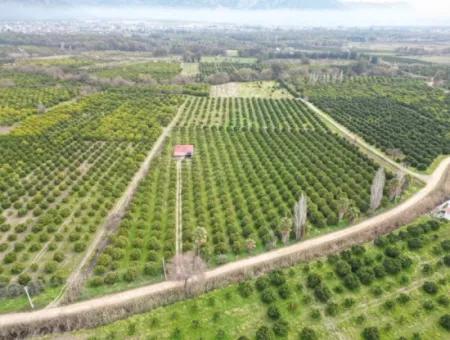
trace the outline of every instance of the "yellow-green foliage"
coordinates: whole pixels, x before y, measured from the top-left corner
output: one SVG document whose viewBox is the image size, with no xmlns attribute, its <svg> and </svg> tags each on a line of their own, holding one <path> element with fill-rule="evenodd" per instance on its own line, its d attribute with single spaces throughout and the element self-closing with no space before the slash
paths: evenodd
<svg viewBox="0 0 450 340">
<path fill-rule="evenodd" d="M 85 135 L 92 138 L 107 140 L 155 140 L 161 132 L 161 127 L 167 125 L 175 114 L 178 106 L 181 102 L 181 98 L 176 96 L 147 96 L 127 101 L 121 105 L 111 113 L 100 118 L 97 124 L 91 124 L 87 129 Z"/>
<path fill-rule="evenodd" d="M 133 64 L 117 67 L 101 70 L 96 73 L 99 77 L 106 78 L 112 78 L 121 77 L 130 80 L 136 81 L 143 80 L 149 76 L 157 80 L 169 79 L 180 73 L 182 69 L 179 63 L 157 62 L 148 62 L 142 63 Z"/>
<path fill-rule="evenodd" d="M 55 125 L 60 122 L 67 120 L 72 116 L 69 114 L 74 112 L 74 108 L 69 104 L 57 108 L 46 113 L 42 114 L 38 114 L 30 116 L 22 121 L 20 125 L 11 132 L 11 135 L 17 136 L 21 136 L 40 135 L 49 128 Z"/>
<path fill-rule="evenodd" d="M 0 107 L 0 125 L 4 125 L 8 126 L 20 120 L 29 114 L 30 114 L 30 110 L 17 110 L 13 108 L 9 107 Z"/>
</svg>

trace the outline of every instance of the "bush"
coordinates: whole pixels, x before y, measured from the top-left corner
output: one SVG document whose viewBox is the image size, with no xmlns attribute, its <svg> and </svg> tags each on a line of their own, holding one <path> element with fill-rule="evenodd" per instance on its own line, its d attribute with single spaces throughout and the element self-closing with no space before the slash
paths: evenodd
<svg viewBox="0 0 450 340">
<path fill-rule="evenodd" d="M 63 253 L 59 251 L 57 252 L 55 252 L 53 256 L 53 260 L 57 262 L 61 262 L 63 261 L 65 257 Z"/>
<path fill-rule="evenodd" d="M 123 278 L 125 281 L 130 282 L 134 281 L 138 277 L 139 273 L 137 268 L 130 268 L 124 273 Z"/>
<path fill-rule="evenodd" d="M 405 304 L 409 302 L 411 298 L 410 297 L 410 296 L 404 293 L 401 293 L 397 298 L 396 300 L 401 304 Z"/>
<path fill-rule="evenodd" d="M 24 274 L 19 275 L 18 280 L 18 281 L 21 285 L 25 286 L 31 281 L 31 277 L 27 274 L 24 273 Z"/>
<path fill-rule="evenodd" d="M 146 263 L 144 267 L 144 274 L 150 276 L 156 276 L 161 274 L 162 270 L 161 266 L 162 265 L 153 263 L 149 262 L 151 263 Z"/>
<path fill-rule="evenodd" d="M 256 335 L 256 340 L 269 340 L 274 339 L 274 337 L 273 333 L 269 328 L 265 326 L 262 326 L 257 330 Z"/>
<path fill-rule="evenodd" d="M 426 281 L 423 285 L 422 287 L 425 292 L 432 295 L 436 294 L 438 291 L 438 287 L 434 282 Z"/>
<path fill-rule="evenodd" d="M 362 335 L 363 339 L 368 340 L 379 340 L 380 338 L 379 332 L 378 328 L 374 327 L 367 327 L 369 328 L 364 328 L 364 329 L 361 335 Z"/>
<path fill-rule="evenodd" d="M 450 255 L 447 255 L 443 257 L 443 263 L 448 267 L 450 267 Z"/>
<path fill-rule="evenodd" d="M 338 305 L 336 303 L 330 302 L 329 304 L 328 302 L 326 309 L 326 313 L 331 316 L 336 316 L 338 311 Z"/>
<path fill-rule="evenodd" d="M 278 291 L 279 295 L 282 299 L 287 299 L 290 295 L 290 291 L 289 287 L 285 284 L 281 286 Z"/>
<path fill-rule="evenodd" d="M 262 292 L 261 295 L 261 299 L 263 303 L 269 304 L 275 301 L 276 299 L 275 295 L 271 289 L 268 288 Z"/>
<path fill-rule="evenodd" d="M 240 295 L 244 298 L 246 298 L 250 296 L 253 292 L 253 288 L 251 284 L 248 282 L 243 282 L 238 285 L 238 291 Z"/>
<path fill-rule="evenodd" d="M 269 274 L 269 279 L 271 284 L 276 286 L 280 286 L 284 284 L 286 281 L 284 274 L 281 270 L 277 270 L 270 273 Z"/>
<path fill-rule="evenodd" d="M 57 262 L 55 261 L 49 261 L 49 262 L 45 264 L 44 268 L 45 272 L 50 274 L 55 272 L 57 268 Z"/>
<path fill-rule="evenodd" d="M 402 267 L 400 262 L 398 259 L 392 258 L 387 258 L 383 261 L 383 265 L 386 272 L 393 275 L 398 273 L 400 272 Z"/>
<path fill-rule="evenodd" d="M 418 238 L 411 238 L 413 239 L 409 239 L 407 243 L 408 247 L 408 249 L 412 250 L 416 250 L 422 248 L 423 244 L 421 240 Z"/>
<path fill-rule="evenodd" d="M 117 282 L 119 278 L 119 277 L 118 273 L 114 272 L 109 272 L 111 273 L 107 273 L 104 279 L 105 284 L 111 285 Z"/>
<path fill-rule="evenodd" d="M 345 261 L 340 260 L 340 261 L 337 262 L 335 266 L 335 271 L 338 276 L 342 278 L 351 273 L 351 266 Z"/>
<path fill-rule="evenodd" d="M 262 291 L 266 289 L 269 285 L 269 279 L 267 277 L 263 276 L 257 279 L 255 283 L 256 288 L 258 291 Z"/>
<path fill-rule="evenodd" d="M 344 286 L 348 288 L 350 290 L 355 290 L 359 288 L 360 284 L 358 277 L 354 274 L 350 274 L 343 278 L 343 280 Z"/>
<path fill-rule="evenodd" d="M 267 314 L 270 319 L 274 320 L 278 320 L 280 317 L 280 313 L 278 308 L 274 305 L 270 305 L 267 311 Z"/>
<path fill-rule="evenodd" d="M 445 307 L 449 306 L 450 302 L 450 300 L 447 296 L 443 295 L 442 295 L 437 298 L 437 302 L 441 305 Z"/>
<path fill-rule="evenodd" d="M 320 285 L 321 283 L 321 279 L 319 275 L 314 273 L 312 273 L 308 275 L 307 280 L 307 287 L 313 289 Z"/>
<path fill-rule="evenodd" d="M 395 258 L 399 256 L 400 255 L 400 251 L 397 248 L 390 246 L 386 248 L 384 252 L 386 256 L 393 258 Z"/>
<path fill-rule="evenodd" d="M 439 325 L 445 329 L 450 332 L 450 314 L 446 314 L 442 316 L 441 316 L 439 320 Z"/>
<path fill-rule="evenodd" d="M 444 240 L 440 243 L 442 250 L 443 250 L 447 252 L 450 252 L 450 240 L 446 239 L 448 240 Z"/>
<path fill-rule="evenodd" d="M 79 253 L 83 252 L 86 248 L 86 244 L 83 242 L 78 242 L 74 244 L 74 248 L 73 248 L 75 252 Z"/>
<path fill-rule="evenodd" d="M 301 340 L 317 340 L 318 338 L 318 337 L 316 333 L 313 329 L 308 327 L 304 327 L 299 334 L 298 339 Z"/>
<path fill-rule="evenodd" d="M 276 335 L 282 337 L 284 337 L 288 335 L 289 327 L 288 322 L 280 319 L 275 322 L 273 326 L 273 330 Z"/>
<path fill-rule="evenodd" d="M 325 286 L 319 285 L 321 286 L 316 287 L 314 291 L 314 294 L 317 300 L 324 303 L 328 301 L 330 299 L 331 295 L 331 293 L 329 289 Z"/>
</svg>

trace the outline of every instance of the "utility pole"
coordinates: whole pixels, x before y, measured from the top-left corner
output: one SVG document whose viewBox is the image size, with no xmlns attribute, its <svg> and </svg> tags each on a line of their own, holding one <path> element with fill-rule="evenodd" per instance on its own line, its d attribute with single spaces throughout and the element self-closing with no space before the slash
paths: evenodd
<svg viewBox="0 0 450 340">
<path fill-rule="evenodd" d="M 165 260 L 163 256 L 162 263 L 163 265 L 164 277 L 167 282 L 167 276 L 166 271 Z"/>
<path fill-rule="evenodd" d="M 24 286 L 24 290 L 26 294 L 30 305 L 32 309 L 34 309 L 34 305 L 28 291 L 28 287 L 26 286 Z"/>
</svg>

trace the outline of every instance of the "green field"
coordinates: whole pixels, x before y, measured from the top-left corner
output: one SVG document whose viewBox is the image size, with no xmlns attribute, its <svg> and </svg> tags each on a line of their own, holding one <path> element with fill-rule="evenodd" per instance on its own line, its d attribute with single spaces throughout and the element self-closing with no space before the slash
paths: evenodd
<svg viewBox="0 0 450 340">
<path fill-rule="evenodd" d="M 152 171 L 142 183 L 126 217 L 122 222 L 117 235 L 113 236 L 99 261 L 88 290 L 98 291 L 98 287 L 103 285 L 118 289 L 132 282 L 142 285 L 143 280 L 161 279 L 163 259 L 168 260 L 175 254 L 176 161 L 172 159 L 173 146 L 177 144 L 195 144 L 194 160 L 182 162 L 182 247 L 184 252 L 194 248 L 194 231 L 198 226 L 206 228 L 208 239 L 201 249 L 204 259 L 212 265 L 249 255 L 248 243 L 254 241 L 256 253 L 295 241 L 293 230 L 286 241 L 282 241 L 281 219 L 292 215 L 293 206 L 303 192 L 308 198 L 308 237 L 346 226 L 353 217 L 347 216 L 340 220 L 338 216 L 339 201 L 345 196 L 358 215 L 367 213 L 370 199 L 370 186 L 377 167 L 353 146 L 327 129 L 319 118 L 298 101 L 249 98 L 189 98 L 172 138 L 155 164 Z M 387 197 L 383 201 L 383 206 L 389 203 Z"/>
<path fill-rule="evenodd" d="M 298 91 L 340 123 L 361 136 L 369 143 L 377 147 L 395 159 L 422 171 L 427 169 L 438 156 L 450 153 L 450 139 L 448 133 L 450 126 L 450 95 L 441 90 L 428 87 L 425 83 L 416 80 L 396 78 L 364 77 L 344 81 L 312 84 L 297 84 Z"/>
<path fill-rule="evenodd" d="M 283 99 L 281 98 L 292 98 L 292 95 L 285 89 L 280 86 L 278 82 L 272 81 L 255 81 L 257 82 L 234 83 L 228 83 L 220 85 L 211 86 L 210 97 L 229 97 L 252 98 Z"/>
<path fill-rule="evenodd" d="M 29 285 L 32 295 L 47 294 L 46 290 L 62 285 L 69 274 L 79 261 L 93 237 L 102 225 L 108 213 L 127 186 L 148 151 L 161 133 L 163 126 L 168 125 L 183 100 L 180 96 L 160 96 L 146 90 L 134 89 L 122 89 L 97 93 L 77 101 L 63 104 L 42 114 L 32 115 L 25 119 L 7 135 L 0 136 L 0 252 L 0 305 L 22 308 L 23 294 L 22 285 Z M 17 303 L 8 303 L 12 299 Z"/>
<path fill-rule="evenodd" d="M 184 301 L 102 327 L 71 334 L 77 338 L 102 339 L 116 339 L 137 336 L 152 339 L 192 339 L 196 338 L 245 339 L 270 339 L 276 337 L 292 339 L 328 339 L 332 338 L 395 339 L 405 338 L 438 339 L 447 338 L 449 333 L 439 323 L 440 316 L 449 313 L 450 275 L 450 224 L 425 219 L 363 246 L 355 246 L 341 253 L 280 271 L 275 271 L 260 278 L 213 291 L 196 298 Z M 361 337 L 368 330 L 380 337 Z M 306 329 L 316 337 L 306 337 Z M 270 337 L 262 337 L 263 332 Z"/>
</svg>

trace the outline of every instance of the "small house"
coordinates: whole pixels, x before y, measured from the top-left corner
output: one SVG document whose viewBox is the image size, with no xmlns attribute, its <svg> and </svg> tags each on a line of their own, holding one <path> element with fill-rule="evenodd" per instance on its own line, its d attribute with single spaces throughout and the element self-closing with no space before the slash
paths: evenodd
<svg viewBox="0 0 450 340">
<path fill-rule="evenodd" d="M 176 145 L 174 149 L 173 156 L 174 158 L 179 159 L 192 158 L 194 154 L 194 145 Z"/>
</svg>

